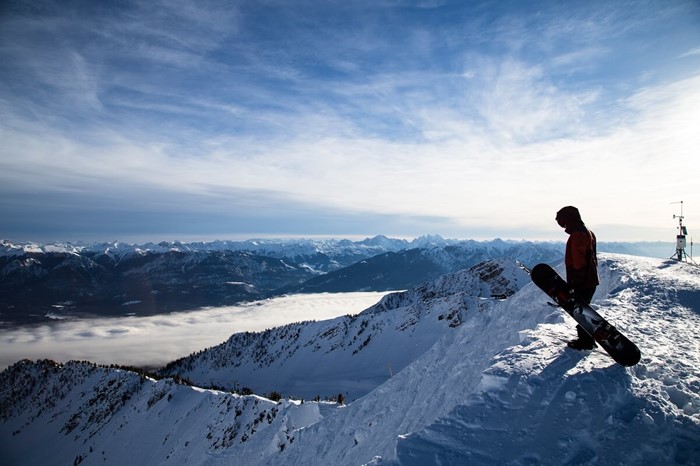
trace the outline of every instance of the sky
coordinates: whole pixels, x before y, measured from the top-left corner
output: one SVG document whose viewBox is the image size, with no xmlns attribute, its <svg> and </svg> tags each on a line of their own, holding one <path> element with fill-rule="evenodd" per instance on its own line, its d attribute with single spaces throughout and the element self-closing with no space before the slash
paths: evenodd
<svg viewBox="0 0 700 466">
<path fill-rule="evenodd" d="M 700 225 L 700 163 L 700 3 L 692 0 L 650 1 L 610 1 L 314 0 L 249 0 L 4 1 L 0 5 L 0 237 L 16 241 L 144 241 L 311 237 L 356 238 L 380 234 L 407 239 L 431 233 L 458 239 L 565 239 L 554 219 L 557 209 L 574 204 L 601 241 L 675 240 L 681 204 L 691 238 L 694 225 Z"/>
<path fill-rule="evenodd" d="M 179 358 L 226 341 L 233 333 L 257 332 L 291 323 L 314 320 L 321 321 L 349 314 L 355 315 L 377 303 L 388 292 L 354 292 L 287 296 L 233 306 L 214 308 L 155 316 L 141 317 L 77 319 L 60 320 L 50 325 L 22 326 L 0 331 L 0 371 L 22 359 L 38 360 L 47 358 L 60 362 L 67 362 L 71 360 L 87 360 L 101 364 L 116 364 L 143 367 L 159 367 Z"/>
</svg>

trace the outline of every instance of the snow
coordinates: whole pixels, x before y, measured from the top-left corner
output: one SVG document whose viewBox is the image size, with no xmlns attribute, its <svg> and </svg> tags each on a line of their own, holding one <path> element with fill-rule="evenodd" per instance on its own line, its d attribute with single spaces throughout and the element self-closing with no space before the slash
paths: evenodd
<svg viewBox="0 0 700 466">
<path fill-rule="evenodd" d="M 604 293 L 596 300 L 602 312 L 641 347 L 643 355 L 641 363 L 629 369 L 616 365 L 600 350 L 589 353 L 578 353 L 563 349 L 563 341 L 568 338 L 570 322 L 550 315 L 529 334 L 530 338 L 496 355 L 481 376 L 482 384 L 464 401 L 443 417 L 397 442 L 395 464 L 697 464 L 700 451 L 700 346 L 696 337 L 700 324 L 700 270 L 684 264 L 654 260 L 607 257 L 601 265 Z M 525 289 L 521 297 L 525 297 L 531 292 Z"/>
<path fill-rule="evenodd" d="M 168 379 L 155 381 L 129 372 L 72 363 L 62 366 L 26 362 L 9 367 L 0 378 L 0 455 L 11 464 L 67 464 L 81 456 L 82 464 L 298 465 L 302 464 L 377 465 L 483 464 L 600 465 L 700 464 L 700 442 L 700 268 L 675 261 L 603 254 L 599 268 L 602 281 L 593 302 L 602 314 L 640 347 L 643 360 L 629 369 L 618 365 L 600 349 L 582 353 L 567 349 L 565 342 L 575 334 L 573 321 L 561 311 L 548 305 L 546 296 L 532 284 L 522 284 L 521 290 L 505 299 L 474 298 L 454 326 L 426 325 L 463 299 L 465 274 L 450 275 L 424 287 L 422 294 L 406 294 L 392 306 L 370 314 L 402 322 L 420 307 L 425 324 L 419 320 L 415 327 L 435 330 L 433 342 L 402 367 L 393 364 L 394 372 L 347 406 L 285 400 L 277 403 L 261 398 L 179 385 Z M 393 350 L 392 344 L 407 344 L 395 327 L 384 327 L 382 350 Z M 326 369 L 333 363 L 344 352 L 328 352 Z M 308 382 L 324 383 L 324 367 L 319 367 L 318 380 Z M 363 350 L 369 350 L 381 340 L 371 340 Z M 384 359 L 373 363 L 387 368 Z"/>
</svg>

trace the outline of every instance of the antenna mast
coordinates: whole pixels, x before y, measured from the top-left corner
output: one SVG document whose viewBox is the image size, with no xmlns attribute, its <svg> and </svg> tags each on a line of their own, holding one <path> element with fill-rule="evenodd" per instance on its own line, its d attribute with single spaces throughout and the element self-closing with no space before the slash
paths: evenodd
<svg viewBox="0 0 700 466">
<path fill-rule="evenodd" d="M 678 231 L 676 238 L 676 252 L 671 258 L 675 258 L 679 261 L 683 261 L 695 263 L 692 257 L 692 237 L 691 240 L 691 254 L 689 257 L 685 249 L 687 242 L 686 238 L 687 234 L 687 228 L 683 224 L 684 215 L 683 214 L 683 200 L 678 202 L 673 202 L 670 204 L 680 204 L 680 215 L 673 215 L 674 219 L 678 218 L 679 222 Z"/>
</svg>

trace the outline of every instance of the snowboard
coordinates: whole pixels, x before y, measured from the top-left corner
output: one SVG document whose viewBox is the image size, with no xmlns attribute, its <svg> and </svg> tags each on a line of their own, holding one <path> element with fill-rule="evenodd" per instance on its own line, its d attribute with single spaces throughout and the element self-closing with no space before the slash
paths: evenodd
<svg viewBox="0 0 700 466">
<path fill-rule="evenodd" d="M 638 363 L 641 357 L 638 347 L 609 323 L 589 305 L 584 302 L 577 300 L 568 284 L 553 268 L 546 264 L 538 264 L 531 270 L 531 278 L 533 282 L 557 303 L 561 307 L 618 363 L 624 366 L 632 366 Z"/>
</svg>

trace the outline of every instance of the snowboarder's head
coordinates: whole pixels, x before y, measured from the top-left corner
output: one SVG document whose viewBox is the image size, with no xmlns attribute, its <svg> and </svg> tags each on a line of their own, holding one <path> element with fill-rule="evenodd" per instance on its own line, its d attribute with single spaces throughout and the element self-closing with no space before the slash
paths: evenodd
<svg viewBox="0 0 700 466">
<path fill-rule="evenodd" d="M 566 206 L 559 210 L 556 215 L 556 220 L 559 225 L 563 228 L 576 224 L 583 223 L 579 212 L 577 208 L 572 206 Z"/>
</svg>

